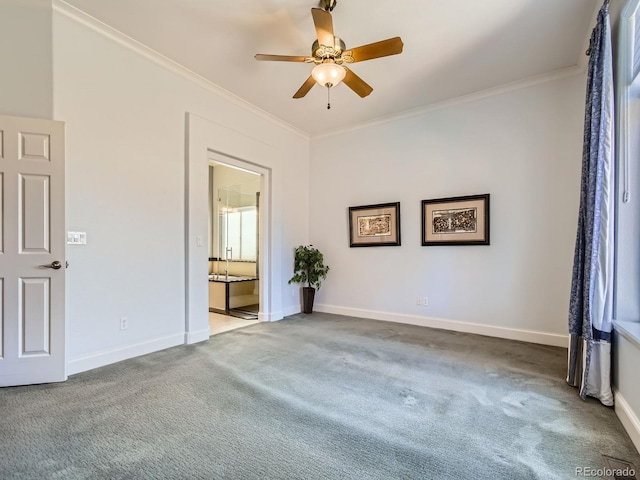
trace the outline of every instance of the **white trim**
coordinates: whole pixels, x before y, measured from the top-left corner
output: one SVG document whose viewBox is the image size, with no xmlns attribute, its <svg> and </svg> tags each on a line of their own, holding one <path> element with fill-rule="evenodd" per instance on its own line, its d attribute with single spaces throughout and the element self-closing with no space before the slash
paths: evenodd
<svg viewBox="0 0 640 480">
<path fill-rule="evenodd" d="M 208 340 L 211 335 L 209 327 L 205 329 L 201 329 L 197 331 L 193 332 L 185 332 L 184 337 L 184 344 L 192 344 L 197 343 Z"/>
<path fill-rule="evenodd" d="M 569 336 L 536 331 L 493 326 L 446 319 L 428 317 L 379 311 L 359 309 L 322 304 L 316 304 L 313 309 L 319 312 L 330 313 L 354 317 L 358 317 L 427 327 L 487 336 L 566 348 L 569 340 Z"/>
<path fill-rule="evenodd" d="M 286 317 L 297 314 L 302 312 L 301 306 L 297 305 L 292 305 L 294 306 L 289 306 L 285 308 L 284 312 L 284 316 Z"/>
<path fill-rule="evenodd" d="M 282 151 L 275 147 L 219 124 L 187 112 L 186 125 L 187 129 L 185 223 L 185 300 L 186 332 L 198 332 L 208 327 L 208 250 L 197 240 L 208 238 L 208 170 L 211 158 L 224 155 L 223 163 L 242 167 L 261 174 L 260 257 L 260 304 L 259 321 L 274 321 L 282 318 L 282 293 L 281 244 L 282 188 L 283 170 Z"/>
<path fill-rule="evenodd" d="M 637 348 L 640 348 L 640 322 L 624 321 L 613 320 L 613 325 L 615 330 Z"/>
<path fill-rule="evenodd" d="M 514 91 L 531 87 L 537 85 L 581 74 L 585 71 L 583 66 L 575 65 L 551 72 L 531 77 L 521 80 L 450 99 L 404 111 L 400 113 L 382 117 L 355 125 L 336 129 L 328 132 L 313 136 L 313 140 L 346 133 L 376 125 L 385 124 L 399 120 L 418 116 L 442 109 L 465 104 L 488 98 L 502 95 Z"/>
<path fill-rule="evenodd" d="M 258 316 L 258 320 L 264 322 L 273 322 L 281 320 L 284 318 L 282 311 L 274 311 L 274 312 L 267 313 L 269 312 L 262 313 L 264 312 L 260 312 Z"/>
<path fill-rule="evenodd" d="M 275 124 L 304 139 L 310 139 L 309 134 L 241 98 L 207 79 L 121 32 L 93 17 L 63 0 L 52 0 L 53 11 L 59 13 L 101 35 L 168 70 L 221 97 Z"/>
<path fill-rule="evenodd" d="M 141 343 L 98 353 L 72 360 L 67 363 L 67 374 L 70 375 L 90 370 L 139 356 L 144 355 L 182 344 L 184 343 L 184 334 L 181 333 L 159 338 Z"/>
<path fill-rule="evenodd" d="M 614 410 L 637 450 L 640 452 L 640 421 L 635 413 L 619 391 L 615 387 L 613 390 L 615 401 L 614 406 Z"/>
<path fill-rule="evenodd" d="M 260 189 L 261 201 L 259 223 L 259 239 L 260 237 L 258 266 L 260 273 L 260 277 L 269 278 L 269 273 L 271 269 L 269 250 L 270 251 L 271 207 L 271 173 L 270 169 L 253 162 L 238 159 L 227 155 L 220 151 L 215 151 L 209 146 L 209 160 L 221 165 L 231 168 L 235 168 L 240 170 L 258 175 L 260 179 Z M 270 311 L 269 302 L 271 295 L 270 291 L 272 287 L 271 282 L 266 281 L 264 282 L 258 282 L 259 288 L 259 297 L 260 309 L 258 316 L 258 321 L 271 321 L 272 312 Z"/>
</svg>

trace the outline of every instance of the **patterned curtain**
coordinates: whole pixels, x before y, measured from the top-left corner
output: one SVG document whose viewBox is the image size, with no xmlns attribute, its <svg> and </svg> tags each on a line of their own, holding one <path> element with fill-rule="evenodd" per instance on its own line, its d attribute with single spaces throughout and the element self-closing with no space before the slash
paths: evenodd
<svg viewBox="0 0 640 480">
<path fill-rule="evenodd" d="M 599 399 L 604 405 L 613 405 L 610 376 L 611 368 L 611 348 L 613 301 L 614 203 L 613 118 L 613 83 L 611 37 L 608 2 L 601 9 L 591 37 L 587 85 L 580 205 L 569 312 L 569 326 L 570 340 L 567 383 L 579 388 L 580 397 L 592 396 Z"/>
</svg>

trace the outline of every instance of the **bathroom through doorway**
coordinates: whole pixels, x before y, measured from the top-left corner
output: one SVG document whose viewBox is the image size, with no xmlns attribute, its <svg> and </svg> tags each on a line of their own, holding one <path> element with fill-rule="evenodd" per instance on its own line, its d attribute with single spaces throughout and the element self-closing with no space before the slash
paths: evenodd
<svg viewBox="0 0 640 480">
<path fill-rule="evenodd" d="M 251 170 L 228 164 L 216 158 L 209 161 L 209 258 L 208 273 L 209 311 L 210 335 L 257 323 L 260 309 L 260 202 L 262 175 Z"/>
</svg>

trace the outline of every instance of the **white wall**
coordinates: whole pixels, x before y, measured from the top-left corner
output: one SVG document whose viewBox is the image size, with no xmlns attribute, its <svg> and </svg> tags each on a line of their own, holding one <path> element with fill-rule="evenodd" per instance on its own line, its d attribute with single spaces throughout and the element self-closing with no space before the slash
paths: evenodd
<svg viewBox="0 0 640 480">
<path fill-rule="evenodd" d="M 443 327 L 566 346 L 568 301 L 577 223 L 585 82 L 581 74 L 514 91 L 311 141 L 311 206 L 310 241 L 322 251 L 331 270 L 316 298 L 319 310 Z M 420 200 L 483 193 L 491 193 L 491 246 L 421 247 Z M 402 247 L 349 248 L 347 210 L 349 206 L 401 201 Z M 416 296 L 428 296 L 429 307 L 416 306 Z M 460 325 L 452 322 L 467 322 L 481 326 Z"/>
<path fill-rule="evenodd" d="M 67 226 L 70 230 L 87 232 L 88 246 L 68 246 L 67 304 L 68 360 L 71 373 L 184 341 L 185 326 L 185 115 L 190 112 L 278 150 L 283 154 L 281 224 L 274 226 L 281 231 L 281 258 L 291 265 L 294 245 L 307 242 L 308 228 L 306 219 L 309 145 L 308 139 L 224 95 L 190 81 L 59 11 L 53 15 L 55 118 L 67 122 Z M 297 309 L 296 300 L 284 294 L 283 309 Z M 129 330 L 119 331 L 120 316 L 128 316 Z M 279 294 L 287 288 L 285 279 L 274 287 Z"/>
<path fill-rule="evenodd" d="M 0 61 L 2 65 L 0 96 L 0 114 L 6 115 L 52 119 L 53 111 L 52 66 L 51 0 L 0 0 Z"/>
</svg>

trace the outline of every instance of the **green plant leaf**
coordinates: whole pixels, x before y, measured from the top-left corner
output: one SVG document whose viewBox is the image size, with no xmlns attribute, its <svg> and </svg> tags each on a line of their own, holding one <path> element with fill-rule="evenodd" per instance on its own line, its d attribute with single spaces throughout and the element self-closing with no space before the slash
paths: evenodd
<svg viewBox="0 0 640 480">
<path fill-rule="evenodd" d="M 307 246 L 299 246 L 295 249 L 294 256 L 294 276 L 289 280 L 289 284 L 293 283 L 306 284 L 319 290 L 321 286 L 322 279 L 324 279 L 329 271 L 329 267 L 324 265 L 324 258 L 322 253 L 317 249 L 311 245 Z"/>
</svg>

